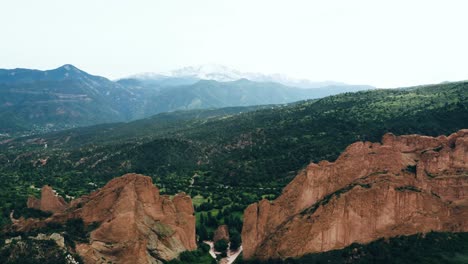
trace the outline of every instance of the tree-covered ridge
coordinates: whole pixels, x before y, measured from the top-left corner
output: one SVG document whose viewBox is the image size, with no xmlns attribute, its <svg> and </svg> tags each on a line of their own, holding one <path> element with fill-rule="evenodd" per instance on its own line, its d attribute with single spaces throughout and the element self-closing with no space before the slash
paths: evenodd
<svg viewBox="0 0 468 264">
<path fill-rule="evenodd" d="M 0 172 L 3 182 L 7 182 L 2 193 L 2 214 L 5 222 L 11 209 L 24 207 L 26 196 L 31 193 L 38 193 L 36 188 L 49 183 L 62 194 L 76 197 L 102 186 L 110 179 L 128 172 L 142 173 L 152 177 L 163 193 L 173 194 L 182 190 L 196 197 L 197 215 L 211 213 L 216 222 L 207 225 L 209 233 L 216 225 L 239 220 L 246 205 L 265 197 L 273 198 L 281 192 L 282 187 L 290 181 L 302 167 L 312 161 L 333 160 L 351 143 L 361 140 L 379 141 L 383 133 L 436 135 L 448 134 L 468 126 L 468 82 L 403 89 L 381 90 L 344 94 L 282 106 L 268 107 L 238 114 L 231 112 L 224 114 L 175 119 L 164 120 L 165 114 L 129 124 L 115 124 L 72 130 L 4 143 L 2 148 Z M 179 112 L 184 116 L 193 112 Z M 46 150 L 43 145 L 47 142 L 49 146 Z M 238 220 L 227 218 L 234 215 Z"/>
<path fill-rule="evenodd" d="M 124 142 L 147 142 L 152 139 L 161 137 L 183 129 L 189 129 L 207 122 L 228 117 L 233 115 L 261 109 L 279 107 L 276 105 L 260 105 L 258 106 L 230 107 L 214 109 L 201 109 L 186 111 L 177 111 L 165 113 L 161 113 L 150 117 L 130 122 L 103 124 L 86 127 L 82 127 L 44 134 L 8 139 L 8 144 L 0 144 L 0 149 L 11 149 L 18 148 L 19 151 L 41 149 L 44 147 L 44 143 L 47 143 L 49 148 L 54 148 L 62 150 L 67 149 L 72 149 L 88 145 L 107 145 L 118 144 Z"/>
<path fill-rule="evenodd" d="M 334 160 L 345 147 L 353 142 L 361 140 L 379 141 L 382 135 L 388 132 L 399 134 L 409 134 L 416 133 L 430 135 L 447 134 L 468 126 L 468 83 L 455 83 L 455 84 L 397 90 L 382 90 L 339 95 L 277 109 L 263 110 L 236 116 L 229 119 L 212 122 L 186 132 L 190 138 L 202 141 L 208 139 L 215 142 L 211 144 L 213 153 L 211 160 L 210 170 L 214 171 L 224 181 L 252 183 L 264 179 L 269 182 L 273 179 L 281 179 L 287 176 L 290 171 L 294 172 L 311 161 Z"/>
</svg>

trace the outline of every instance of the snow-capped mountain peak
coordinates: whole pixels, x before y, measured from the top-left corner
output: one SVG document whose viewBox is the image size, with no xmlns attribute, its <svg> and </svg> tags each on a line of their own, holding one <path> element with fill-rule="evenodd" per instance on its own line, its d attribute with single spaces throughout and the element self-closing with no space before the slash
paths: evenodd
<svg viewBox="0 0 468 264">
<path fill-rule="evenodd" d="M 235 81 L 241 79 L 246 79 L 258 82 L 273 82 L 280 83 L 284 85 L 292 86 L 302 88 L 316 88 L 334 85 L 347 85 L 340 82 L 329 81 L 315 82 L 305 79 L 298 79 L 282 74 L 268 74 L 247 72 L 243 72 L 223 65 L 215 64 L 203 64 L 205 65 L 189 66 L 174 70 L 167 73 L 144 73 L 131 76 L 130 78 L 133 78 L 147 80 L 159 80 L 169 78 L 184 78 L 204 80 L 213 80 L 221 82 Z"/>
<path fill-rule="evenodd" d="M 245 74 L 244 74 L 237 70 L 235 70 L 223 65 L 213 64 L 204 64 L 206 65 L 191 66 L 178 69 L 172 71 L 171 74 L 172 77 L 189 77 L 201 79 L 212 80 L 221 81 L 219 82 L 234 81 L 240 79 L 245 78 Z"/>
</svg>

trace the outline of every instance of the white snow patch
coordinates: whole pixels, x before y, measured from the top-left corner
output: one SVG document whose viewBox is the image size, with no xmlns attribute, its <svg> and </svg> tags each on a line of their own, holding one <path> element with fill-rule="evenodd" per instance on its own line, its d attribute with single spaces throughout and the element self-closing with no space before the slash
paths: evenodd
<svg viewBox="0 0 468 264">
<path fill-rule="evenodd" d="M 322 81 L 316 82 L 301 78 L 296 78 L 283 74 L 266 74 L 255 72 L 243 72 L 223 65 L 215 64 L 206 64 L 201 65 L 185 67 L 164 73 L 155 73 L 149 72 L 133 75 L 127 78 L 133 78 L 145 80 L 160 80 L 170 78 L 193 78 L 205 80 L 213 80 L 221 82 L 235 81 L 241 79 L 246 79 L 258 82 L 273 82 L 280 83 L 284 85 L 293 86 L 301 88 L 317 88 L 332 85 L 345 85 L 344 83 L 331 81 Z"/>
</svg>

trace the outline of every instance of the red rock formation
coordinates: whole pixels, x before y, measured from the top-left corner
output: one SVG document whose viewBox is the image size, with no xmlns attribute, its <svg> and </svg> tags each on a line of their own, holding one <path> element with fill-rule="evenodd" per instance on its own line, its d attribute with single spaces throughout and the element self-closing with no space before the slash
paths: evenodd
<svg viewBox="0 0 468 264">
<path fill-rule="evenodd" d="M 229 230 L 227 225 L 220 225 L 215 231 L 213 237 L 213 242 L 215 243 L 220 240 L 224 240 L 227 242 L 231 241 L 230 240 L 229 234 Z"/>
<path fill-rule="evenodd" d="M 38 199 L 32 196 L 28 198 L 27 204 L 28 208 L 32 208 L 48 212 L 54 212 L 52 213 L 60 212 L 64 211 L 68 205 L 62 197 L 56 194 L 51 187 L 46 185 L 41 190 L 41 197 L 42 198 Z"/>
<path fill-rule="evenodd" d="M 334 163 L 323 161 L 318 164 L 311 164 L 297 176 L 283 191 L 282 195 L 272 202 L 265 200 L 251 205 L 245 210 L 242 237 L 245 259 L 257 258 L 261 259 L 295 257 L 309 253 L 325 251 L 346 247 L 354 242 L 367 243 L 382 237 L 388 237 L 435 231 L 468 231 L 468 130 L 462 130 L 447 137 L 441 136 L 436 138 L 416 135 L 398 136 L 388 134 L 383 137 L 382 143 L 358 142 L 349 146 Z"/>
<path fill-rule="evenodd" d="M 57 213 L 42 222 L 64 222 L 68 219 L 81 218 L 86 225 L 98 223 L 99 227 L 91 232 L 89 243 L 76 244 L 76 250 L 86 263 L 158 263 L 175 258 L 183 251 L 196 249 L 195 230 L 195 219 L 193 206 L 190 197 L 183 193 L 177 195 L 172 199 L 168 196 L 160 195 L 158 189 L 154 186 L 150 177 L 136 174 L 127 174 L 109 182 L 102 188 L 90 194 L 72 201 L 66 211 Z M 29 223 L 29 226 L 41 226 L 41 223 Z"/>
</svg>

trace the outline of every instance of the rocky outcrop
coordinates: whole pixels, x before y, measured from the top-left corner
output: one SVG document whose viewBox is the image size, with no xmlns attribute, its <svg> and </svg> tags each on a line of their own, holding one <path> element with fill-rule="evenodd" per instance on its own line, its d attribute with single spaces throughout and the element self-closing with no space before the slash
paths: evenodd
<svg viewBox="0 0 468 264">
<path fill-rule="evenodd" d="M 76 250 L 86 263 L 160 263 L 175 258 L 183 251 L 196 249 L 195 230 L 195 219 L 193 206 L 190 197 L 183 193 L 175 195 L 172 199 L 166 195 L 160 195 L 158 189 L 154 186 L 150 177 L 136 174 L 127 174 L 110 181 L 102 188 L 86 196 L 81 197 L 72 201 L 66 210 L 56 213 L 41 223 L 58 222 L 62 223 L 72 218 L 81 218 L 85 225 L 95 225 L 99 226 L 90 233 L 89 243 L 77 243 Z M 29 223 L 28 227 L 35 226 L 40 226 L 40 223 Z"/>
<path fill-rule="evenodd" d="M 217 241 L 224 240 L 227 242 L 231 241 L 230 240 L 229 233 L 229 229 L 227 225 L 220 225 L 215 231 L 213 237 L 213 242 L 216 243 Z"/>
<path fill-rule="evenodd" d="M 295 257 L 310 253 L 326 251 L 345 247 L 355 242 L 367 243 L 379 238 L 435 231 L 446 231 L 451 232 L 468 231 L 468 130 L 462 130 L 449 136 L 429 137 L 417 135 L 397 136 L 386 134 L 381 143 L 359 142 L 350 145 L 334 163 L 323 161 L 317 164 L 312 163 L 298 175 L 283 191 L 280 197 L 273 201 L 263 200 L 250 206 L 245 210 L 242 237 L 245 259 L 263 259 Z"/>
<path fill-rule="evenodd" d="M 42 198 L 38 199 L 32 196 L 28 198 L 27 205 L 28 208 L 32 208 L 43 211 L 56 213 L 57 212 L 61 212 L 65 210 L 68 206 L 68 205 L 62 197 L 55 193 L 51 187 L 46 185 L 41 190 L 41 197 Z"/>
</svg>

